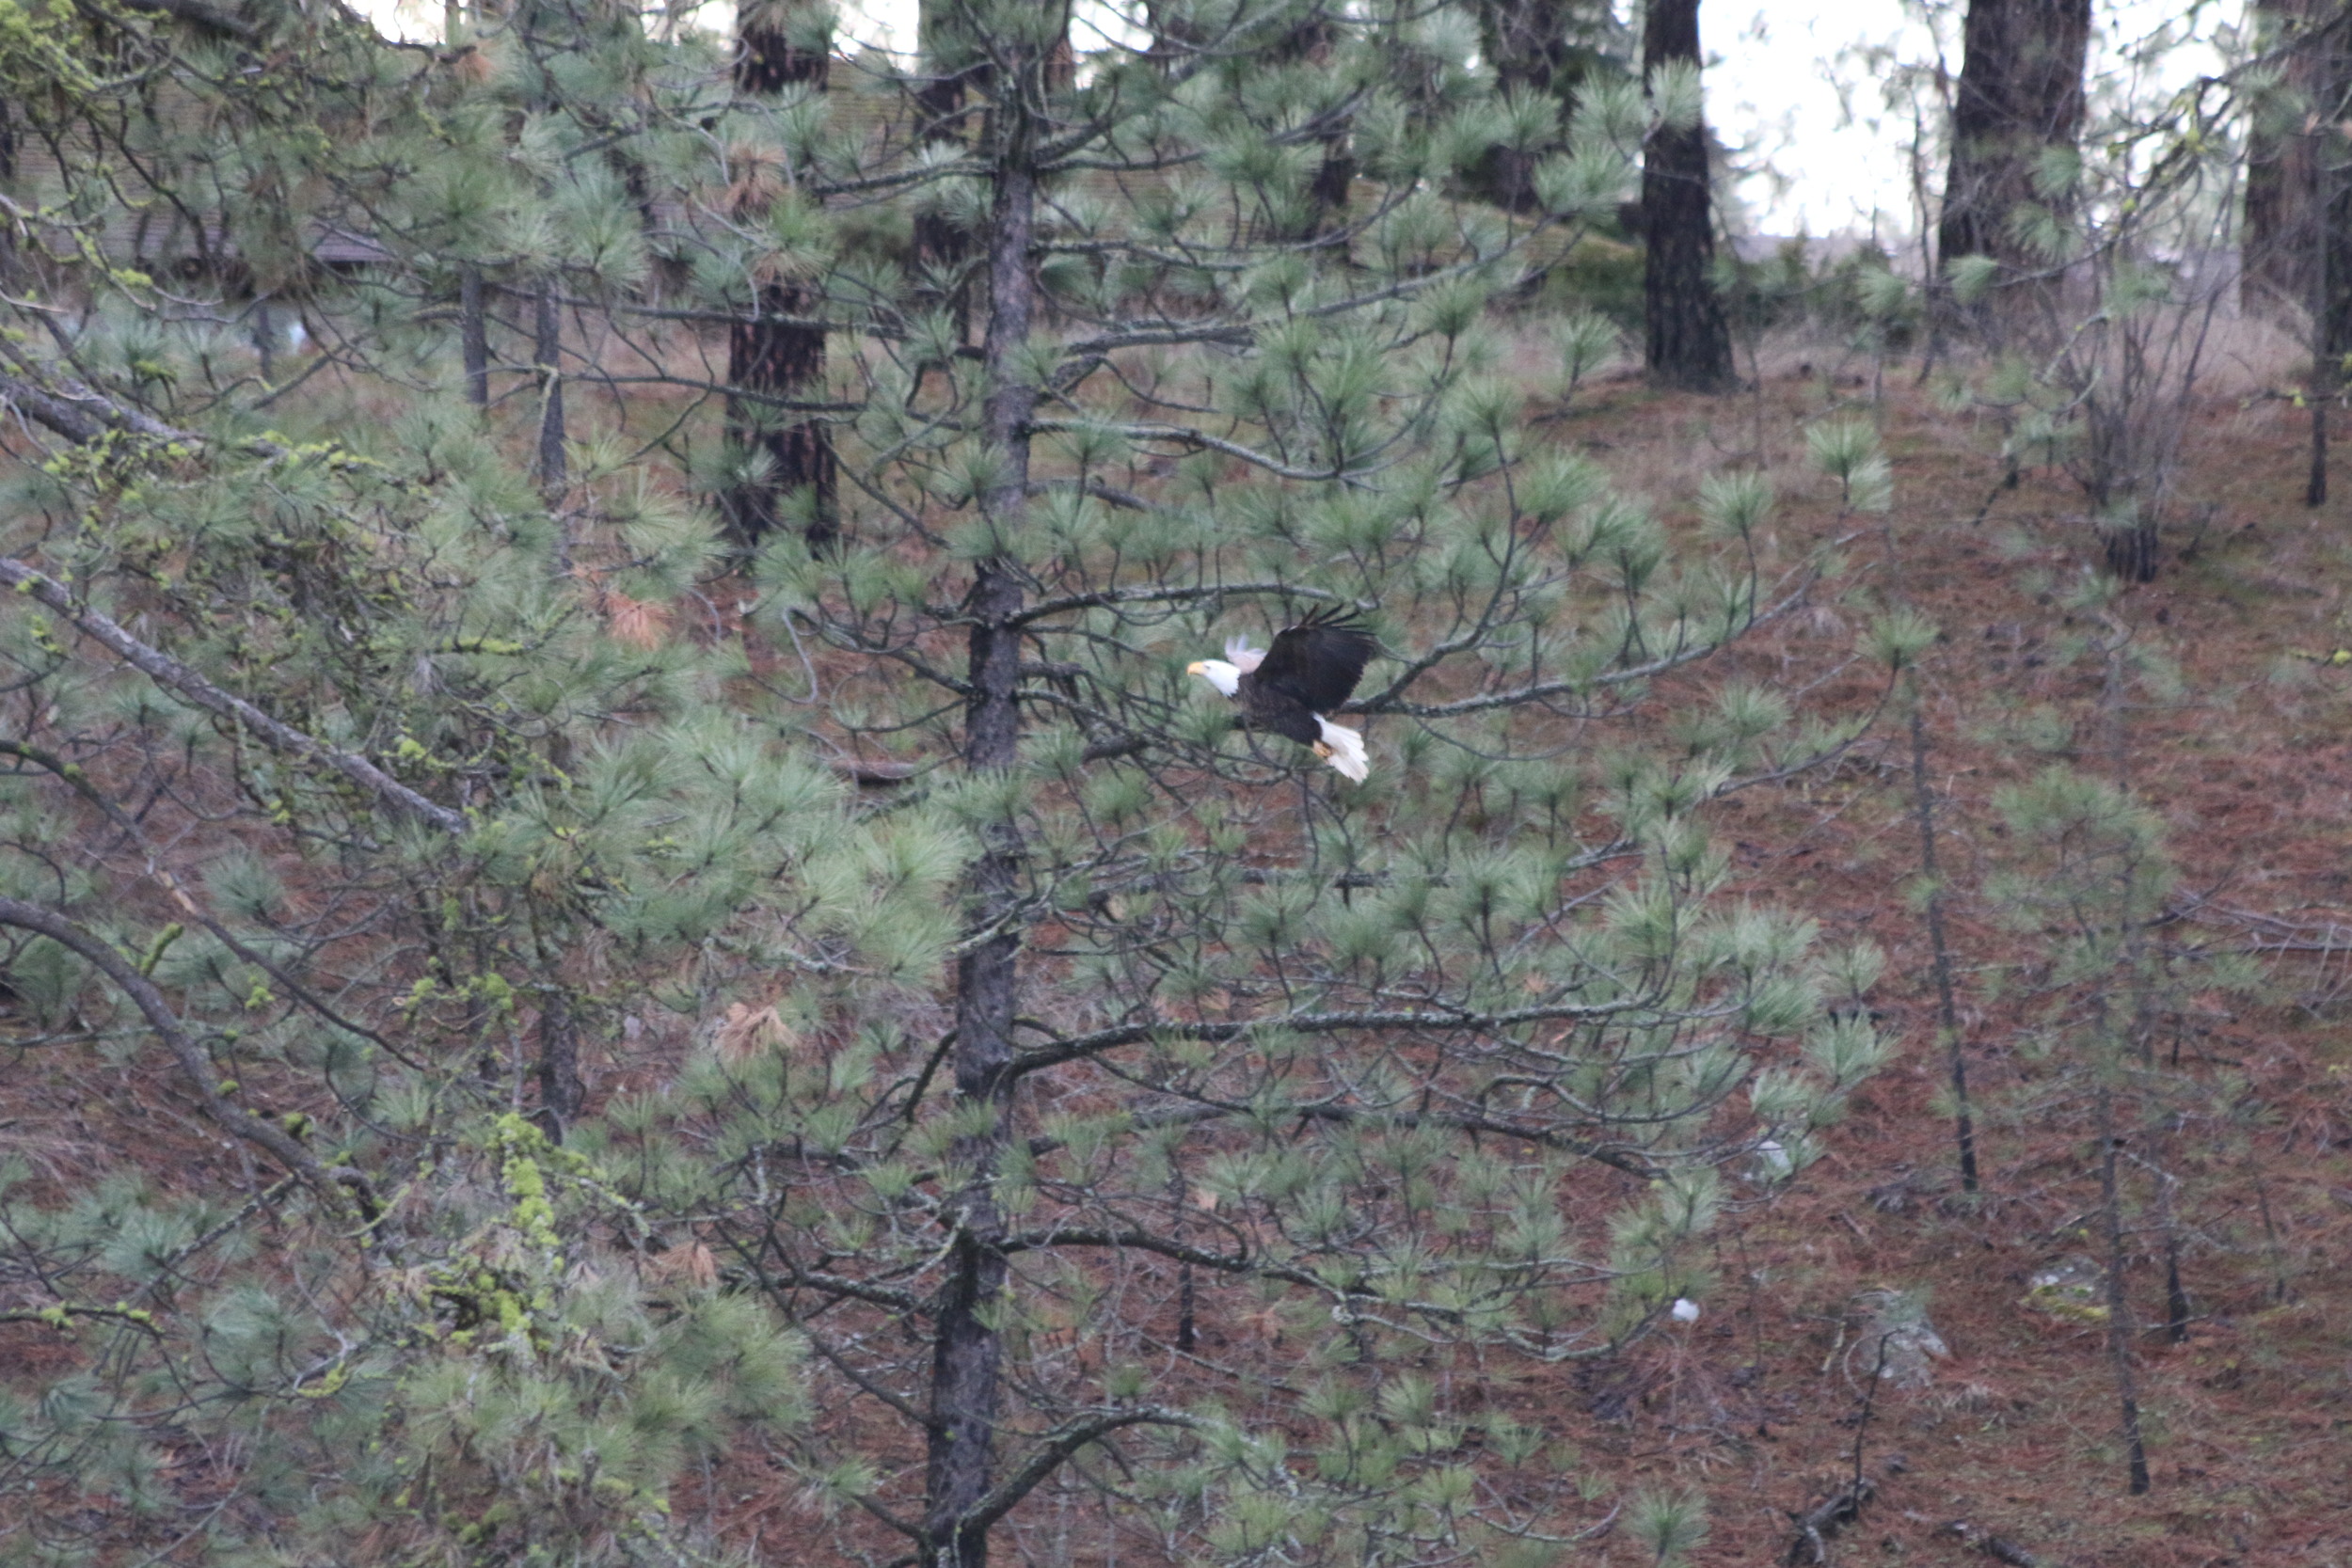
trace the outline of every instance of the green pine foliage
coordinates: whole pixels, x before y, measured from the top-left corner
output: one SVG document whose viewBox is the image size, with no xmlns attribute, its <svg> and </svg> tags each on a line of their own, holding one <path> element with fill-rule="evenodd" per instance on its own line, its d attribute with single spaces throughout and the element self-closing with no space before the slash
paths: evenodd
<svg viewBox="0 0 2352 1568">
<path fill-rule="evenodd" d="M 1579 1516 L 1576 1461 L 1481 1391 L 1486 1357 L 1532 1374 L 1624 1350 L 1708 1287 L 1704 1244 L 1733 1169 L 1797 1170 L 1888 1047 L 1850 1006 L 1874 958 L 1828 949 L 1800 914 L 1728 897 L 1711 802 L 1847 747 L 1854 725 L 1748 684 L 1675 712 L 1668 683 L 1801 597 L 1830 563 L 1781 552 L 1759 481 L 1692 480 L 1693 531 L 1538 433 L 1526 399 L 1574 391 L 1607 352 L 1597 318 L 1529 319 L 1513 303 L 1614 209 L 1650 112 L 1628 84 L 1595 77 L 1564 130 L 1501 99 L 1461 12 L 1221 0 L 1137 9 L 1108 36 L 1031 3 L 940 9 L 919 66 L 862 55 L 823 93 L 737 94 L 721 41 L 624 8 L 470 16 L 445 48 L 400 48 L 304 9 L 0 11 L 0 74 L 54 154 L 10 198 L 13 317 L 0 390 L 41 430 L 6 463 L 0 890 L 11 1050 L 62 1084 L 111 1069 L 82 1145 L 16 1160 L 0 1205 L 6 1332 L 37 1346 L 0 1381 L 0 1489 L 40 1504 L 0 1547 L 8 1561 L 671 1562 L 743 1555 L 742 1498 L 829 1522 L 838 1554 L 980 1565 L 992 1537 L 1075 1505 L 1163 1555 L 1229 1562 L 1533 1560 Z M 840 462 L 838 536 L 727 547 L 704 503 L 749 461 L 721 419 L 726 332 L 777 278 L 818 302 L 830 368 L 763 417 L 817 420 Z M 1182 673 L 1186 662 L 1326 605 L 1358 608 L 1381 641 L 1352 712 L 1375 762 L 1360 786 L 1320 772 Z M 1537 155 L 1532 212 L 1479 200 L 1478 169 L 1515 142 Z M 1694 1500 L 1645 1499 L 1642 1539 L 1668 1562 L 1705 1534 Z M 485 293 L 491 404 L 463 400 L 466 278 Z M 92 1148 L 151 1136 L 191 1152 L 173 1169 L 101 1169 Z M 199 244 L 125 237 L 133 197 L 183 209 Z M 308 345 L 245 342 L 257 295 L 304 324 Z M 1865 510 L 1884 475 L 1857 446 L 1840 474 Z M 561 306 L 552 370 L 532 335 L 544 299 Z M 341 271 L 317 259 L 326 233 L 365 242 Z"/>
</svg>

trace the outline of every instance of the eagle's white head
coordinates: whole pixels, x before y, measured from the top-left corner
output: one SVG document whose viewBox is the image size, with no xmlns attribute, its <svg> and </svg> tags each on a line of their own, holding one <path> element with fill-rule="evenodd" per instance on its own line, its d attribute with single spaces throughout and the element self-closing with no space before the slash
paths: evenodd
<svg viewBox="0 0 2352 1568">
<path fill-rule="evenodd" d="M 1226 658 L 1195 661 L 1187 667 L 1187 673 L 1203 677 L 1222 695 L 1231 698 L 1236 695 L 1241 675 L 1256 670 L 1266 656 L 1264 651 L 1253 648 L 1244 636 L 1228 639 L 1225 648 Z"/>
<path fill-rule="evenodd" d="M 1243 672 L 1237 665 L 1221 659 L 1206 659 L 1193 662 L 1187 666 L 1186 673 L 1205 678 L 1223 697 L 1232 698 L 1236 695 L 1240 677 Z"/>
</svg>

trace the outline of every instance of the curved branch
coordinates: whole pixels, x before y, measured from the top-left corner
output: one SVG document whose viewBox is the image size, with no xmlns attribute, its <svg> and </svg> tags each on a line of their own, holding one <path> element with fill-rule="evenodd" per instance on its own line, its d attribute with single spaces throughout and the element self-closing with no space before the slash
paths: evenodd
<svg viewBox="0 0 2352 1568">
<path fill-rule="evenodd" d="M 1275 581 L 1171 588 L 1145 585 L 1069 595 L 1039 602 L 1014 618 L 1016 624 L 1025 626 L 1042 618 L 1077 610 L 1150 603 L 1180 603 L 1207 598 L 1271 594 L 1319 601 L 1337 601 L 1342 596 L 1323 590 Z"/>
<path fill-rule="evenodd" d="M 336 1027 L 380 1048 L 407 1067 L 415 1068 L 421 1065 L 386 1036 L 344 1017 L 275 959 L 247 944 L 198 903 L 146 843 L 138 824 L 91 781 L 87 769 L 59 756 L 24 743 L 0 736 L 0 755 L 15 755 L 49 770 L 95 807 L 143 855 L 148 875 L 159 882 L 185 912 L 238 958 L 262 969 L 300 1004 L 309 1007 Z"/>
<path fill-rule="evenodd" d="M 1240 1022 L 1199 1022 L 1172 1020 L 1129 1023 L 1065 1038 L 1017 1056 L 1009 1071 L 1019 1075 L 1158 1037 L 1213 1043 L 1227 1042 L 1260 1030 L 1322 1035 L 1351 1030 L 1382 1031 L 1420 1029 L 1453 1033 L 1488 1031 L 1539 1022 L 1608 1018 L 1631 1010 L 1642 1004 L 1628 1002 L 1593 1005 L 1541 1005 L 1489 1013 L 1431 1009 L 1290 1014 Z"/>
<path fill-rule="evenodd" d="M 1120 1429 L 1145 1424 L 1196 1428 L 1201 1424 L 1199 1418 L 1179 1411 L 1159 1407 L 1139 1407 L 1099 1414 L 1053 1433 L 1016 1470 L 983 1496 L 960 1524 L 966 1529 L 985 1530 L 993 1525 L 1077 1451 Z"/>
<path fill-rule="evenodd" d="M 469 826 L 463 814 L 442 806 L 389 776 L 364 755 L 337 750 L 217 687 L 187 664 L 135 638 L 112 619 L 76 599 L 62 583 L 21 561 L 0 557 L 0 580 L 66 616 L 80 631 L 193 705 L 246 729 L 273 750 L 339 774 L 392 811 L 454 836 Z"/>
<path fill-rule="evenodd" d="M 177 1062 L 186 1087 L 218 1126 L 262 1149 L 303 1179 L 330 1207 L 341 1208 L 337 1173 L 328 1170 L 289 1132 L 230 1102 L 217 1089 L 210 1058 L 175 1015 L 159 989 L 115 947 L 55 910 L 14 898 L 0 896 L 0 924 L 35 932 L 71 950 L 103 973 L 132 1000 Z"/>
</svg>

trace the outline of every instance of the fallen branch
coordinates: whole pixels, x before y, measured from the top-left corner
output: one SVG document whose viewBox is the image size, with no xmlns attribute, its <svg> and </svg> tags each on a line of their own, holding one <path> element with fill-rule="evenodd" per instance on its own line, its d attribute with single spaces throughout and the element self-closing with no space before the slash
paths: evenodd
<svg viewBox="0 0 2352 1568">
<path fill-rule="evenodd" d="M 1784 1560 L 1791 1568 L 1805 1564 L 1826 1564 L 1831 1560 L 1827 1543 L 1840 1529 L 1856 1520 L 1864 1508 L 1876 1497 L 1880 1482 L 1857 1472 L 1851 1481 L 1811 1508 L 1790 1515 L 1795 1530 Z M 1899 1454 L 1889 1454 L 1883 1467 L 1883 1475 L 1890 1479 L 1907 1469 L 1907 1461 Z"/>
<path fill-rule="evenodd" d="M 1876 1482 L 1866 1477 L 1843 1486 L 1809 1510 L 1791 1515 L 1796 1530 L 1784 1560 L 1791 1568 L 1801 1564 L 1825 1564 L 1830 1560 L 1827 1542 L 1839 1529 L 1855 1519 L 1877 1492 Z"/>
<path fill-rule="evenodd" d="M 2051 1568 L 2049 1561 L 2010 1542 L 1978 1528 L 1963 1520 L 1954 1520 L 1942 1525 L 1937 1533 L 1950 1536 L 1984 1554 L 2012 1568 Z"/>
</svg>

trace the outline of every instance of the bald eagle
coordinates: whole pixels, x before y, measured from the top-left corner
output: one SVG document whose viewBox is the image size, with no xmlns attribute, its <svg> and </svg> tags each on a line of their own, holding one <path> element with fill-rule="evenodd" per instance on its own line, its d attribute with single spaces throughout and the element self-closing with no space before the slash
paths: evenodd
<svg viewBox="0 0 2352 1568">
<path fill-rule="evenodd" d="M 1269 730 L 1310 747 L 1343 776 L 1360 783 L 1368 776 L 1368 757 L 1360 732 L 1332 723 L 1326 716 L 1339 709 L 1350 697 L 1374 652 L 1375 640 L 1348 609 L 1331 606 L 1278 633 L 1267 651 L 1252 649 L 1244 637 L 1228 640 L 1225 658 L 1194 661 L 1186 673 L 1205 679 L 1224 696 L 1238 700 L 1249 727 Z"/>
</svg>

